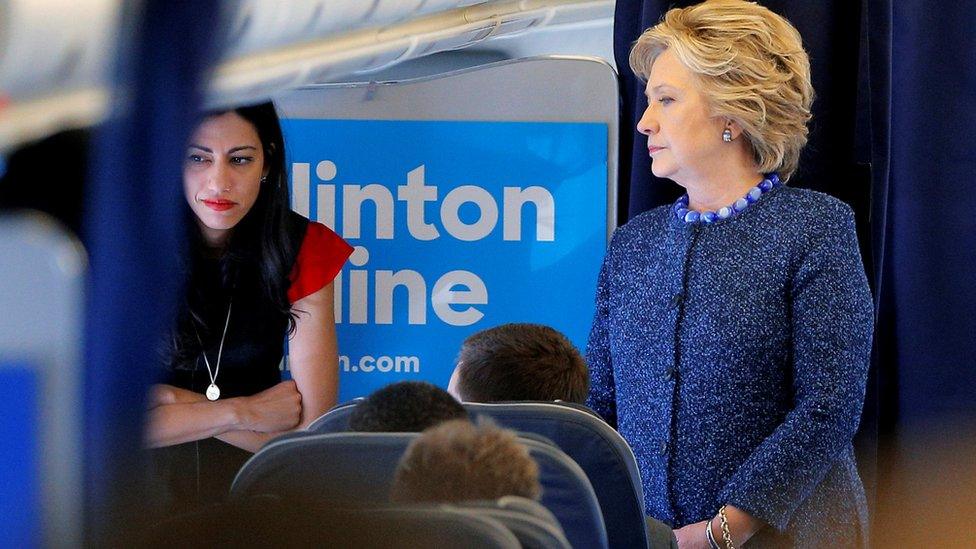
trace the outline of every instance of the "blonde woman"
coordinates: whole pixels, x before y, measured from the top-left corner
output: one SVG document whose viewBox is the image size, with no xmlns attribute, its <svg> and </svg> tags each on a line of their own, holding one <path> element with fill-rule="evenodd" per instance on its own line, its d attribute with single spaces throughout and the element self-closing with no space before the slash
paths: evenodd
<svg viewBox="0 0 976 549">
<path fill-rule="evenodd" d="M 866 504 L 851 445 L 863 403 L 873 326 L 872 302 L 859 254 L 851 208 L 829 196 L 784 185 L 794 173 L 805 141 L 813 96 L 808 60 L 798 33 L 785 19 L 758 5 L 740 0 L 718 0 L 669 11 L 661 22 L 644 33 L 632 48 L 630 61 L 635 73 L 645 80 L 649 106 L 636 127 L 646 138 L 653 174 L 673 180 L 688 192 L 674 204 L 647 211 L 615 231 L 598 281 L 596 312 L 586 355 L 592 376 L 588 404 L 615 426 L 633 447 L 641 469 L 648 514 L 673 525 L 680 547 L 860 547 L 866 545 Z"/>
</svg>

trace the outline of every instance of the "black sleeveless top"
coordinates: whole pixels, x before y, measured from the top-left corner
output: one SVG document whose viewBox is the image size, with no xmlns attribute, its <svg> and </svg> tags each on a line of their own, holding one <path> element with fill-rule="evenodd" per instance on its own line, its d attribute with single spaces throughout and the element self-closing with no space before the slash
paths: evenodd
<svg viewBox="0 0 976 549">
<path fill-rule="evenodd" d="M 287 317 L 273 307 L 256 277 L 239 277 L 231 291 L 223 290 L 217 282 L 220 278 L 218 267 L 215 263 L 199 267 L 205 270 L 201 279 L 212 281 L 213 285 L 204 290 L 220 295 L 220 299 L 211 299 L 211 306 L 201 311 L 210 329 L 209 333 L 199 333 L 212 370 L 217 366 L 218 350 L 231 299 L 233 303 L 216 380 L 221 399 L 252 395 L 276 385 L 282 379 L 280 365 L 282 360 L 287 328 Z M 153 491 L 161 496 L 161 505 L 170 510 L 188 510 L 200 504 L 220 501 L 226 497 L 236 473 L 252 454 L 215 438 L 201 440 L 152 450 Z M 202 354 L 192 363 L 169 366 L 165 383 L 204 394 L 211 381 Z M 286 254 L 289 271 L 294 264 L 309 223 L 304 217 L 290 212 L 286 222 L 290 242 L 295 243 Z"/>
</svg>

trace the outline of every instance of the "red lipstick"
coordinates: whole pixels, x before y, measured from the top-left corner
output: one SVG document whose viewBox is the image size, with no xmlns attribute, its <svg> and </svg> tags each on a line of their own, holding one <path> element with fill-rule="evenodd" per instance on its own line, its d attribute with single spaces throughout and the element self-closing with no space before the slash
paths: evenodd
<svg viewBox="0 0 976 549">
<path fill-rule="evenodd" d="M 202 201 L 205 206 L 215 211 L 225 211 L 231 208 L 237 204 L 232 201 L 220 199 L 208 199 Z"/>
</svg>

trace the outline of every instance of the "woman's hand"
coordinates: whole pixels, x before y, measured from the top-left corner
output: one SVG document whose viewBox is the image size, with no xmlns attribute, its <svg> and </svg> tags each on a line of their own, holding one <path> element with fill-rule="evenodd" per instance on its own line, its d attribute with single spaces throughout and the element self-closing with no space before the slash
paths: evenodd
<svg viewBox="0 0 976 549">
<path fill-rule="evenodd" d="M 679 549 L 710 549 L 710 548 L 705 532 L 707 521 L 702 521 L 694 524 L 687 525 L 673 531 L 677 539 Z M 713 534 L 715 533 L 714 524 L 713 522 Z"/>
<path fill-rule="evenodd" d="M 297 426 L 301 418 L 302 406 L 302 395 L 298 392 L 296 384 L 293 380 L 287 380 L 261 392 L 241 399 L 242 408 L 241 413 L 242 429 L 260 432 L 272 432 L 289 430 Z"/>
<path fill-rule="evenodd" d="M 730 505 L 726 505 L 726 514 L 733 543 L 736 547 L 740 547 L 754 535 L 765 523 L 742 510 Z M 674 531 L 680 549 L 709 549 L 709 544 L 705 532 L 707 521 L 703 521 L 685 526 Z M 722 534 L 721 521 L 718 515 L 712 519 L 712 533 L 719 547 L 726 547 Z"/>
</svg>

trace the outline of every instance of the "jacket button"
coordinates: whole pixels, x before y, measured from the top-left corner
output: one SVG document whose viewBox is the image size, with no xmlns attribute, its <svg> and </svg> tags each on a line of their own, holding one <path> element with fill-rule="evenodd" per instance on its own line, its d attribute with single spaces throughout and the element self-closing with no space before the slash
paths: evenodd
<svg viewBox="0 0 976 549">
<path fill-rule="evenodd" d="M 659 453 L 662 455 L 666 455 L 668 448 L 668 442 L 666 441 L 661 441 L 659 449 Z"/>
<path fill-rule="evenodd" d="M 677 308 L 680 304 L 684 296 L 680 293 L 676 294 L 674 294 L 671 299 L 670 304 L 672 308 Z"/>
<path fill-rule="evenodd" d="M 674 379 L 675 375 L 675 369 L 673 366 L 667 368 L 664 374 L 664 378 L 666 381 L 670 381 Z"/>
</svg>

